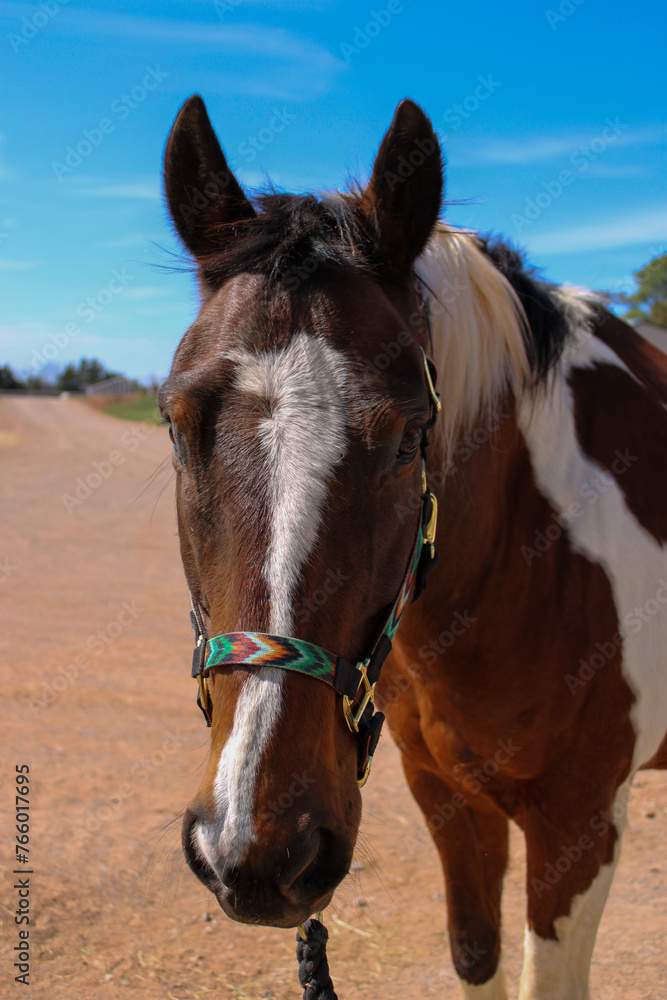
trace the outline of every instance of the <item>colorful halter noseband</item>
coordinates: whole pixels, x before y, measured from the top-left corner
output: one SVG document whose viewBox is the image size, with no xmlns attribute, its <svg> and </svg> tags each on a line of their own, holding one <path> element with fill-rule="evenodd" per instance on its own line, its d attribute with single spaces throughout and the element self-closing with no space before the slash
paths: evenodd
<svg viewBox="0 0 667 1000">
<path fill-rule="evenodd" d="M 402 584 L 385 624 L 367 658 L 355 665 L 321 647 L 297 638 L 253 632 L 233 632 L 207 638 L 199 605 L 193 597 L 191 619 L 196 638 L 191 675 L 198 680 L 199 688 L 197 701 L 210 727 L 212 707 L 207 678 L 211 668 L 227 666 L 273 667 L 299 672 L 327 683 L 342 695 L 344 716 L 351 731 L 359 736 L 357 778 L 359 787 L 366 783 L 385 715 L 374 711 L 373 700 L 375 686 L 413 589 L 413 601 L 420 595 L 438 558 L 434 547 L 437 517 L 437 500 L 428 488 L 425 473 L 427 437 L 425 432 L 422 437 L 422 492 L 419 520 L 415 540 Z M 435 367 L 424 353 L 424 369 L 431 400 L 431 414 L 426 430 L 431 428 L 442 405 L 435 389 Z"/>
</svg>

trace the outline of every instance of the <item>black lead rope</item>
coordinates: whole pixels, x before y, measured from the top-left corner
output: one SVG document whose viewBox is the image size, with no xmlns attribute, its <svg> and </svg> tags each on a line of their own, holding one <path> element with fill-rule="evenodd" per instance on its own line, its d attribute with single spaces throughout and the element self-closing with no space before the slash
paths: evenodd
<svg viewBox="0 0 667 1000">
<path fill-rule="evenodd" d="M 326 950 L 326 943 L 328 939 L 328 933 L 325 927 L 318 919 L 310 918 L 297 931 L 297 947 L 296 951 L 299 968 L 298 974 L 300 984 L 304 989 L 303 1000 L 338 1000 L 330 974 Z"/>
</svg>

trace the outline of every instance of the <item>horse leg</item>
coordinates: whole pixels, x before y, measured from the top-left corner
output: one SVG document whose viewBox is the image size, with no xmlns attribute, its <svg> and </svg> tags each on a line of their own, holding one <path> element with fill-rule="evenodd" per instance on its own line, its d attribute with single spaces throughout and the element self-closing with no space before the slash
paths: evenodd
<svg viewBox="0 0 667 1000">
<path fill-rule="evenodd" d="M 590 965 L 598 928 L 620 853 L 620 841 L 629 791 L 629 780 L 619 788 L 612 802 L 578 804 L 565 800 L 540 802 L 540 806 L 528 806 L 520 821 L 525 833 L 527 853 L 527 922 L 519 1000 L 587 1000 Z"/>
<path fill-rule="evenodd" d="M 404 755 L 403 762 L 408 784 L 427 821 L 428 827 L 439 853 L 445 877 L 451 954 L 465 1000 L 506 1000 L 507 996 L 500 961 L 500 913 L 502 886 L 508 851 L 508 822 L 502 814 L 493 810 L 483 812 L 468 806 L 460 793 L 431 772 L 417 767 Z"/>
</svg>

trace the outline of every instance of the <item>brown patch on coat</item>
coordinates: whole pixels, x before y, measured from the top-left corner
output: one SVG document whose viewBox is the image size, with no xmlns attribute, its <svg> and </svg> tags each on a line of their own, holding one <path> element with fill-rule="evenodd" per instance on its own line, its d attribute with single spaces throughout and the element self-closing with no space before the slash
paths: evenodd
<svg viewBox="0 0 667 1000">
<path fill-rule="evenodd" d="M 663 352 L 640 336 L 635 329 L 605 310 L 599 317 L 593 329 L 594 334 L 615 352 L 636 378 L 643 382 L 647 389 L 661 402 L 667 404 L 667 357 Z"/>
<path fill-rule="evenodd" d="M 590 367 L 572 367 L 568 377 L 574 398 L 574 413 L 577 437 L 584 452 L 612 476 L 625 498 L 627 505 L 642 526 L 661 544 L 667 541 L 667 509 L 662 498 L 665 481 L 665 467 L 656 463 L 656 456 L 667 454 L 667 413 L 654 393 L 650 392 L 626 371 L 614 364 L 597 363 Z M 595 489 L 595 484 L 590 484 L 591 491 Z"/>
</svg>

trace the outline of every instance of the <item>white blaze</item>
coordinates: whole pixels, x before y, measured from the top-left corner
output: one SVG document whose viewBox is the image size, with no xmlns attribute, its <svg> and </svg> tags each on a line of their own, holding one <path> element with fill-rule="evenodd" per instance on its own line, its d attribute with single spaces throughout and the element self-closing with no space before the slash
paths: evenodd
<svg viewBox="0 0 667 1000">
<path fill-rule="evenodd" d="M 241 392 L 258 397 L 270 413 L 259 423 L 259 433 L 267 459 L 271 532 L 264 570 L 270 601 L 270 633 L 292 635 L 294 597 L 303 567 L 317 540 L 329 478 L 346 451 L 345 359 L 323 339 L 297 332 L 283 350 L 254 354 L 243 350 L 229 356 L 239 364 L 235 385 Z M 220 757 L 214 787 L 217 810 L 217 820 L 203 828 L 200 824 L 195 835 L 200 849 L 212 868 L 221 852 L 232 863 L 239 863 L 254 839 L 253 810 L 258 768 L 280 714 L 283 671 L 269 667 L 257 670 L 246 681 L 237 703 L 233 729 Z"/>
<path fill-rule="evenodd" d="M 346 445 L 345 358 L 322 339 L 298 332 L 284 350 L 257 355 L 247 354 L 233 355 L 240 363 L 236 384 L 240 390 L 259 396 L 268 404 L 271 414 L 260 422 L 260 433 L 269 468 L 271 519 L 271 535 L 264 575 L 269 590 L 271 611 L 270 630 L 277 634 L 291 635 L 293 596 L 304 564 L 316 542 L 330 474 L 344 455 Z"/>
</svg>

